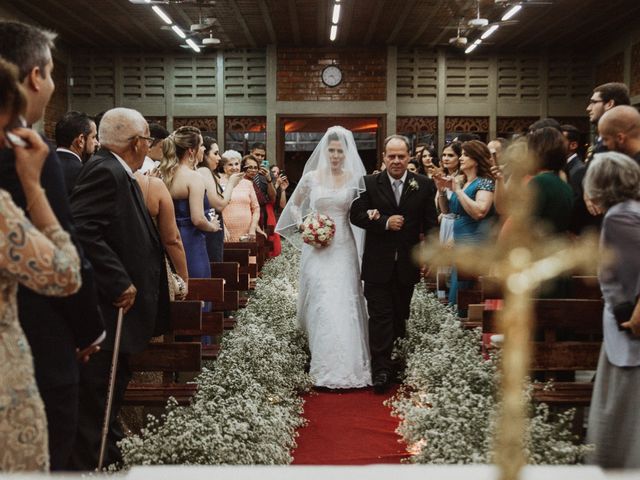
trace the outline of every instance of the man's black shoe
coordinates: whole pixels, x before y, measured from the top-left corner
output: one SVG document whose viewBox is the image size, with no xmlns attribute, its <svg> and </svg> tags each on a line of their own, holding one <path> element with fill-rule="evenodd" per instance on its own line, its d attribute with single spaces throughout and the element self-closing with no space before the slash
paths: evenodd
<svg viewBox="0 0 640 480">
<path fill-rule="evenodd" d="M 390 385 L 390 376 L 388 372 L 379 372 L 374 375 L 373 382 L 373 389 L 376 394 L 380 394 L 384 393 L 389 389 Z"/>
</svg>

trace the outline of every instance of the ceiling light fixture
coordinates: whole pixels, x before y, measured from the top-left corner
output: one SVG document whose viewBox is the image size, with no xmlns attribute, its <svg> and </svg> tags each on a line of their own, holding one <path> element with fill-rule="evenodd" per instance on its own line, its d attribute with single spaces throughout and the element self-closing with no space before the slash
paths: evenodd
<svg viewBox="0 0 640 480">
<path fill-rule="evenodd" d="M 522 6 L 520 5 L 515 5 L 504 14 L 501 19 L 502 21 L 506 21 L 510 19 L 517 13 L 521 10 Z"/>
<path fill-rule="evenodd" d="M 477 43 L 476 45 L 475 43 L 471 45 L 465 50 L 465 54 L 468 54 L 472 52 L 477 47 Z"/>
<path fill-rule="evenodd" d="M 156 5 L 153 5 L 152 8 L 155 13 L 168 25 L 170 25 L 173 23 L 171 19 L 161 8 Z"/>
<path fill-rule="evenodd" d="M 341 8 L 340 4 L 334 4 L 333 8 L 332 21 L 333 24 L 338 24 L 340 15 L 340 10 Z"/>
<path fill-rule="evenodd" d="M 199 53 L 200 51 L 200 47 L 197 45 L 195 43 L 192 39 L 187 39 L 186 42 L 195 52 Z"/>
<path fill-rule="evenodd" d="M 185 33 L 176 25 L 172 25 L 172 29 L 180 38 L 185 39 L 186 37 Z"/>
<path fill-rule="evenodd" d="M 330 35 L 330 40 L 334 42 L 337 36 L 337 25 L 333 25 L 331 26 Z"/>
<path fill-rule="evenodd" d="M 482 34 L 480 38 L 484 40 L 485 39 L 492 35 L 499 27 L 499 25 L 494 25 L 492 26 Z"/>
</svg>

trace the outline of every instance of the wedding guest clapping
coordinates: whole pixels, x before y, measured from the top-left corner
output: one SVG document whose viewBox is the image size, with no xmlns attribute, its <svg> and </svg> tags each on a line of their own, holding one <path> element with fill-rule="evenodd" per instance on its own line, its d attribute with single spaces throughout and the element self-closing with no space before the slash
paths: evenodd
<svg viewBox="0 0 640 480">
<path fill-rule="evenodd" d="M 221 158 L 216 140 L 210 137 L 204 137 L 203 142 L 205 148 L 202 159 L 196 166 L 198 172 L 204 179 L 207 197 L 211 206 L 215 209 L 218 216 L 221 227 L 219 231 L 206 233 L 206 242 L 207 250 L 210 262 L 223 262 L 224 231 L 224 224 L 222 210 L 230 203 L 233 190 L 244 176 L 242 173 L 237 173 L 231 176 L 226 184 L 226 188 L 222 187 L 218 170 Z"/>
</svg>

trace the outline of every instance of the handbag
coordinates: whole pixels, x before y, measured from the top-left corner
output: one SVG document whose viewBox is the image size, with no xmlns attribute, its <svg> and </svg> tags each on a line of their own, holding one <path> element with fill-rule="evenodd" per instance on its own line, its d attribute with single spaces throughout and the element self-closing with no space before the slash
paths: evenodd
<svg viewBox="0 0 640 480">
<path fill-rule="evenodd" d="M 186 299 L 187 291 L 187 285 L 185 281 L 175 272 L 172 264 L 167 256 L 165 254 L 165 263 L 167 271 L 167 279 L 168 283 L 169 297 L 171 301 L 182 300 Z"/>
</svg>

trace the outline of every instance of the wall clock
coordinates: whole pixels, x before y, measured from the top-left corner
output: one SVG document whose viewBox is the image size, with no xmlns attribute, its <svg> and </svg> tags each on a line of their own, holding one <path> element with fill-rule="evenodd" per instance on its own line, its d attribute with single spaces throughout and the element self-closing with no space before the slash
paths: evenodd
<svg viewBox="0 0 640 480">
<path fill-rule="evenodd" d="M 342 71 L 338 66 L 334 65 L 329 65 L 323 69 L 321 77 L 324 84 L 329 87 L 334 87 L 340 84 L 342 80 Z"/>
</svg>

